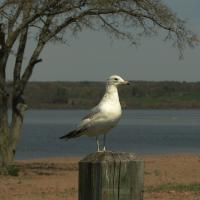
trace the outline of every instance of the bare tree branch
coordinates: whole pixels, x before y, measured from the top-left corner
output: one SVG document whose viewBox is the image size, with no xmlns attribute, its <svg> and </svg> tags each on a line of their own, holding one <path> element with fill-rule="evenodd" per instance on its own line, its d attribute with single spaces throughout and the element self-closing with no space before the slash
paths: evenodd
<svg viewBox="0 0 200 200">
<path fill-rule="evenodd" d="M 3 89 L 3 85 L 5 82 L 5 58 L 4 58 L 6 50 L 5 37 L 5 33 L 3 29 L 3 24 L 0 24 L 0 86 L 1 90 L 5 90 Z"/>
<path fill-rule="evenodd" d="M 27 41 L 28 32 L 29 26 L 27 26 L 21 33 L 19 41 L 19 44 L 17 53 L 15 62 L 14 73 L 13 78 L 14 76 L 14 82 L 19 81 L 20 79 L 21 70 L 23 61 L 24 54 Z M 24 8 L 23 13 L 23 20 L 24 22 L 26 18 L 27 18 L 29 14 L 30 8 L 28 9 L 29 8 Z"/>
<path fill-rule="evenodd" d="M 41 32 L 39 36 L 38 44 L 34 51 L 30 60 L 29 64 L 25 70 L 25 71 L 22 77 L 22 83 L 25 84 L 26 84 L 30 77 L 32 73 L 33 69 L 35 65 L 36 64 L 42 61 L 42 59 L 38 59 L 39 56 L 45 45 L 47 41 L 46 40 L 46 36 L 48 35 L 49 31 L 49 27 L 52 21 L 54 16 L 48 16 L 43 27 Z M 23 88 L 24 90 L 24 87 Z"/>
<path fill-rule="evenodd" d="M 40 40 L 31 57 L 30 61 L 23 74 L 21 80 L 21 85 L 20 92 L 21 94 L 24 90 L 24 88 L 25 88 L 28 81 L 32 74 L 33 70 L 33 69 L 35 65 L 36 64 L 42 61 L 42 59 L 38 59 L 39 56 L 43 49 L 45 45 L 45 43 L 44 43 Z"/>
<path fill-rule="evenodd" d="M 3 30 L 3 24 L 0 24 L 0 53 L 4 53 L 2 52 L 5 46 L 5 34 Z"/>
<path fill-rule="evenodd" d="M 45 11 L 47 10 L 49 6 L 54 6 L 57 2 L 56 0 L 52 0 L 51 3 L 47 4 L 45 4 L 42 8 L 37 10 L 34 14 L 29 16 L 26 20 L 17 27 L 15 31 L 11 32 L 6 42 L 8 47 L 12 47 L 17 38 L 22 30 L 31 23 L 41 16 L 43 16 Z"/>
<path fill-rule="evenodd" d="M 14 14 L 10 19 L 8 25 L 8 32 L 12 32 L 14 25 L 16 22 L 22 10 L 23 4 L 21 1 L 17 6 L 18 6 L 15 13 Z"/>
<path fill-rule="evenodd" d="M 15 0 L 5 0 L 0 6 L 0 13 L 3 9 L 4 10 L 5 7 L 10 5 L 11 4 L 15 3 L 17 1 Z"/>
<path fill-rule="evenodd" d="M 131 36 L 127 33 L 123 32 L 118 29 L 113 25 L 105 20 L 101 15 L 98 15 L 98 16 L 103 23 L 106 28 L 107 26 L 109 30 L 110 28 L 110 32 L 113 32 L 114 34 L 118 34 L 117 35 L 122 37 L 123 38 L 128 38 Z"/>
</svg>

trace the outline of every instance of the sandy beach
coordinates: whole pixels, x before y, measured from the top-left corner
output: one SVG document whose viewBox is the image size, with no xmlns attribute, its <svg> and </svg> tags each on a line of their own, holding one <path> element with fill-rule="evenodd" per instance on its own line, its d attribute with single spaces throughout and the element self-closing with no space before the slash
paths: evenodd
<svg viewBox="0 0 200 200">
<path fill-rule="evenodd" d="M 20 171 L 18 176 L 6 176 L 0 175 L 0 199 L 3 200 L 78 200 L 78 161 L 82 158 L 74 157 L 67 157 L 65 158 L 51 158 L 39 159 L 20 161 L 16 161 L 15 164 L 19 167 Z M 181 154 L 179 155 L 156 155 L 140 156 L 145 162 L 145 185 L 144 200 L 153 200 L 157 199 L 162 200 L 200 200 L 200 154 Z"/>
</svg>

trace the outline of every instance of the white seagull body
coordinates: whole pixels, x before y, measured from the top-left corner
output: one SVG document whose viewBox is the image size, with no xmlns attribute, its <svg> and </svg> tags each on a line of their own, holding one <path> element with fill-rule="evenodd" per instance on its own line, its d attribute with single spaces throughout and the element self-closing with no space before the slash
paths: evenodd
<svg viewBox="0 0 200 200">
<path fill-rule="evenodd" d="M 97 142 L 97 150 L 100 151 L 99 146 L 98 136 L 102 134 L 104 134 L 104 146 L 103 150 L 105 151 L 105 138 L 106 140 L 105 134 L 111 129 L 115 126 L 116 126 L 121 117 L 122 113 L 121 107 L 119 99 L 117 86 L 120 85 L 129 84 L 129 82 L 124 80 L 119 76 L 115 75 L 112 75 L 108 80 L 106 88 L 106 91 L 102 99 L 99 104 L 92 109 L 89 114 L 84 117 L 79 124 L 76 129 L 61 137 L 59 138 L 68 140 L 66 139 L 74 138 L 78 137 L 82 135 L 92 136 L 96 136 Z"/>
</svg>

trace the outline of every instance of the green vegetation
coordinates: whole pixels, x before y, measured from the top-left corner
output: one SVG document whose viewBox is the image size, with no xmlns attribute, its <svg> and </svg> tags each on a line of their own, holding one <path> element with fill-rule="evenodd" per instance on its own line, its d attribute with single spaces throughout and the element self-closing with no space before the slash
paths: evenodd
<svg viewBox="0 0 200 200">
<path fill-rule="evenodd" d="M 145 191 L 148 192 L 160 192 L 169 191 L 173 190 L 179 192 L 185 191 L 194 192 L 200 194 L 200 183 L 192 183 L 190 184 L 165 184 L 157 186 L 152 186 L 146 187 Z"/>
<path fill-rule="evenodd" d="M 176 109 L 185 108 L 200 108 L 200 82 L 190 83 L 186 82 L 166 81 L 161 82 L 133 81 L 131 86 L 121 87 L 119 90 L 121 103 L 124 108 L 145 109 L 161 109 L 172 108 Z M 105 90 L 105 84 L 101 82 L 30 82 L 25 92 L 25 98 L 30 108 L 41 108 L 45 109 L 48 108 L 55 108 L 59 109 L 63 108 L 68 109 L 78 109 L 89 108 L 97 104 L 101 98 Z"/>
<path fill-rule="evenodd" d="M 1 167 L 0 170 L 0 174 L 5 175 L 14 176 L 18 176 L 19 175 L 19 171 L 20 171 L 18 167 L 14 165 L 7 165 L 9 166 Z"/>
</svg>

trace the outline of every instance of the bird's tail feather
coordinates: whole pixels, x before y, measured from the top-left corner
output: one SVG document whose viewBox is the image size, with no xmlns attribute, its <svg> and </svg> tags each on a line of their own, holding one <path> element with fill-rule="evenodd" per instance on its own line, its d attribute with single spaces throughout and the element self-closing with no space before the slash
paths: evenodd
<svg viewBox="0 0 200 200">
<path fill-rule="evenodd" d="M 80 129 L 81 130 L 74 130 L 70 132 L 65 135 L 60 137 L 60 139 L 64 139 L 67 140 L 73 138 L 79 137 L 81 134 L 85 129 L 84 130 Z"/>
</svg>

